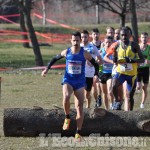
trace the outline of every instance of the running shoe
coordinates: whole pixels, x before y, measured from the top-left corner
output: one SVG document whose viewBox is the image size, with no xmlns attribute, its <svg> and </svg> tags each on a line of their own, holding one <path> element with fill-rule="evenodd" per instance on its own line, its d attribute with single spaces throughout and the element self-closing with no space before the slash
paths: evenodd
<svg viewBox="0 0 150 150">
<path fill-rule="evenodd" d="M 119 102 L 114 102 L 112 108 L 114 110 L 121 110 L 121 103 Z"/>
<path fill-rule="evenodd" d="M 77 133 L 75 135 L 75 142 L 81 142 L 81 135 Z"/>
<path fill-rule="evenodd" d="M 100 107 L 102 104 L 102 99 L 100 95 L 99 95 L 96 101 L 95 107 Z"/>
<path fill-rule="evenodd" d="M 68 130 L 70 126 L 70 122 L 71 120 L 67 118 L 65 118 L 63 126 L 63 130 Z"/>
<path fill-rule="evenodd" d="M 141 110 L 142 109 L 144 109 L 144 104 L 142 102 L 140 105 Z"/>
</svg>

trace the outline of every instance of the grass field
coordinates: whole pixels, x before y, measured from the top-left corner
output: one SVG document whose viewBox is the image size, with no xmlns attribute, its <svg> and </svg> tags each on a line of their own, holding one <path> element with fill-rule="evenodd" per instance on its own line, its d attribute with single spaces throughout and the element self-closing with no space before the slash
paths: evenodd
<svg viewBox="0 0 150 150">
<path fill-rule="evenodd" d="M 53 106 L 53 104 L 55 104 L 61 107 L 62 107 L 62 99 L 61 84 L 63 70 L 50 70 L 49 73 L 46 78 L 41 77 L 40 73 L 42 72 L 40 71 L 27 71 L 13 70 L 15 71 L 4 72 L 0 72 L 0 76 L 2 77 L 2 85 L 0 109 L 0 119 L 1 123 L 0 130 L 0 149 L 6 150 L 8 149 L 15 150 L 28 149 L 32 150 L 41 149 L 53 149 L 52 144 L 52 139 L 48 137 L 48 147 L 46 146 L 42 148 L 41 146 L 40 148 L 41 138 L 39 137 L 35 138 L 11 137 L 4 137 L 3 130 L 2 121 L 3 123 L 3 112 L 4 108 L 33 108 L 33 106 L 39 106 L 44 108 L 45 109 L 55 108 Z M 150 143 L 150 138 L 148 137 L 143 137 L 146 141 L 146 147 L 122 147 L 122 149 L 129 149 L 134 150 L 134 149 L 138 150 L 142 149 L 145 150 L 149 149 Z M 97 149 L 119 149 L 121 148 L 113 147 L 103 147 L 99 146 L 101 147 L 87 147 L 77 148 L 80 149 L 86 149 L 84 150 Z M 139 94 L 136 94 L 135 97 L 136 101 L 135 106 L 135 110 L 138 110 L 139 108 L 140 101 Z M 149 110 L 150 105 L 149 101 L 148 99 L 145 110 Z M 74 148 L 69 147 L 61 148 L 58 147 L 57 149 L 65 149 L 69 150 Z M 71 99 L 71 107 L 74 107 L 73 99 Z M 94 103 L 92 103 L 92 107 L 94 107 Z"/>
<path fill-rule="evenodd" d="M 33 53 L 32 49 L 28 49 L 22 48 L 21 44 L 4 43 L 0 43 L 0 68 L 4 67 L 8 67 L 12 69 L 8 71 L 0 71 L 0 77 L 2 77 L 1 86 L 0 112 L 0 150 L 49 150 L 53 149 L 70 150 L 76 149 L 87 150 L 96 150 L 100 149 L 107 150 L 146 150 L 150 149 L 150 137 L 141 137 L 145 139 L 146 143 L 143 147 L 125 147 L 99 146 L 95 147 L 87 146 L 79 148 L 73 147 L 52 147 L 52 138 L 47 138 L 48 142 L 48 146 L 43 147 L 41 146 L 42 138 L 40 137 L 33 138 L 15 137 L 5 137 L 3 131 L 3 110 L 6 108 L 33 108 L 33 106 L 39 106 L 45 109 L 49 109 L 54 108 L 53 103 L 61 107 L 62 107 L 62 89 L 61 82 L 64 70 L 50 70 L 46 78 L 41 77 L 41 70 L 33 71 L 34 70 L 28 71 L 24 71 L 19 68 L 26 67 L 31 67 L 35 66 Z M 50 58 L 54 55 L 59 53 L 63 49 L 69 45 L 61 45 L 57 44 L 50 47 L 41 47 L 41 51 L 43 58 L 45 66 Z M 139 107 L 141 98 L 141 94 L 135 94 L 135 110 L 139 110 Z M 145 110 L 150 110 L 150 93 L 147 99 L 146 106 Z M 74 103 L 71 97 L 71 107 L 74 107 Z M 150 92 L 150 87 L 148 87 L 148 92 Z M 63 60 L 58 63 L 62 63 L 65 61 Z M 94 101 L 91 106 L 94 107 Z"/>
</svg>

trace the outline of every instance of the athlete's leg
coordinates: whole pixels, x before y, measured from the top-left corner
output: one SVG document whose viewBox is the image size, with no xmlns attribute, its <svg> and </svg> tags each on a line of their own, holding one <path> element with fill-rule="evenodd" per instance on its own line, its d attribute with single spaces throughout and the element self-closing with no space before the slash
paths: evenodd
<svg viewBox="0 0 150 150">
<path fill-rule="evenodd" d="M 91 100 L 91 91 L 93 83 L 93 78 L 90 78 L 86 77 L 86 83 L 85 92 L 86 104 L 86 108 L 90 108 Z"/>
<path fill-rule="evenodd" d="M 65 114 L 65 118 L 63 126 L 63 130 L 68 130 L 70 126 L 70 118 L 69 114 L 70 110 L 70 99 L 72 92 L 73 94 L 73 89 L 71 85 L 67 83 L 63 83 L 63 106 Z"/>
<path fill-rule="evenodd" d="M 84 94 L 84 87 L 79 89 L 78 89 L 74 91 L 75 99 L 75 106 L 77 113 L 76 119 L 77 123 L 77 130 L 81 130 L 83 122 L 84 115 L 83 114 L 83 108 Z"/>
<path fill-rule="evenodd" d="M 141 90 L 142 86 L 141 82 L 137 82 L 136 90 L 139 91 Z"/>
<path fill-rule="evenodd" d="M 111 91 L 112 91 L 116 102 L 119 102 L 118 98 L 118 94 L 119 80 L 117 78 L 113 78 L 112 81 L 112 86 Z"/>
<path fill-rule="evenodd" d="M 112 108 L 112 107 L 114 100 L 114 96 L 111 90 L 112 83 L 112 79 L 108 79 L 107 81 L 107 85 L 108 97 L 111 110 Z"/>
<path fill-rule="evenodd" d="M 108 110 L 108 97 L 107 86 L 106 82 L 105 84 L 103 83 L 101 83 L 101 87 L 103 96 L 103 101 L 105 109 Z"/>
<path fill-rule="evenodd" d="M 126 96 L 127 94 L 127 98 L 125 98 L 125 111 L 133 110 L 134 104 L 134 95 L 136 88 L 136 80 L 137 76 L 126 76 L 127 86 L 126 94 L 127 92 Z"/>
<path fill-rule="evenodd" d="M 63 86 L 63 106 L 65 114 L 65 115 L 69 115 L 70 107 L 70 99 L 72 92 L 73 94 L 73 89 L 71 85 L 67 83 L 64 83 Z"/>
<path fill-rule="evenodd" d="M 95 101 L 98 101 L 100 99 L 101 102 L 102 93 L 101 86 L 100 87 L 100 82 L 98 82 L 96 83 L 97 91 L 97 100 Z"/>
<path fill-rule="evenodd" d="M 143 72 L 142 76 L 143 74 L 142 78 L 143 76 L 143 80 L 142 93 L 142 99 L 140 107 L 143 108 L 144 108 L 144 104 L 147 98 L 147 91 L 149 80 L 149 68 L 145 67 L 147 68 L 144 68 Z"/>
<path fill-rule="evenodd" d="M 93 76 L 93 95 L 96 102 L 98 95 L 98 91 L 96 83 L 97 83 L 97 82 Z"/>
<path fill-rule="evenodd" d="M 147 97 L 147 90 L 148 84 L 144 83 L 142 87 L 142 99 L 141 103 L 144 104 Z"/>
<path fill-rule="evenodd" d="M 136 84 L 132 89 L 132 91 L 130 93 L 130 101 L 129 105 L 131 112 L 133 110 L 134 104 L 134 96 L 136 89 Z"/>
<path fill-rule="evenodd" d="M 136 87 L 137 93 L 141 91 L 142 87 L 142 77 L 143 79 L 142 75 L 143 77 L 140 67 L 138 70 L 137 79 L 137 83 Z"/>
<path fill-rule="evenodd" d="M 91 100 L 91 91 L 89 91 L 85 90 L 86 103 L 86 108 L 90 108 Z"/>
<path fill-rule="evenodd" d="M 113 109 L 116 110 L 121 110 L 121 105 L 120 101 L 118 97 L 118 87 L 123 84 L 123 83 L 125 80 L 124 75 L 121 74 L 117 72 L 115 75 L 114 77 L 113 75 L 112 84 L 112 90 L 114 97 Z"/>
</svg>

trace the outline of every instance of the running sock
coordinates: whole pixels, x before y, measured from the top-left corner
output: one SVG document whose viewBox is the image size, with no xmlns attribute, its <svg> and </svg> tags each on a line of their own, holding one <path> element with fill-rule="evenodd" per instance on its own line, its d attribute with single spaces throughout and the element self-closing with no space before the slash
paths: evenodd
<svg viewBox="0 0 150 150">
<path fill-rule="evenodd" d="M 76 132 L 76 134 L 80 134 L 81 132 L 82 131 L 77 129 Z"/>
<path fill-rule="evenodd" d="M 70 115 L 69 114 L 65 116 L 65 118 L 70 119 Z"/>
</svg>

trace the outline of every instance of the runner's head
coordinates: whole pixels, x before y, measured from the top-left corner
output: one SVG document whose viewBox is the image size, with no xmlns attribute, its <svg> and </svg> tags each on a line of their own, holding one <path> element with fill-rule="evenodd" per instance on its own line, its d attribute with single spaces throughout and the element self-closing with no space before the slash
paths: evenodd
<svg viewBox="0 0 150 150">
<path fill-rule="evenodd" d="M 83 30 L 81 33 L 81 36 L 82 44 L 85 45 L 89 42 L 89 32 L 87 30 Z"/>
<path fill-rule="evenodd" d="M 110 48 L 110 46 L 113 42 L 113 38 L 110 36 L 106 36 L 104 40 L 105 46 L 105 48 L 106 50 L 109 46 Z"/>
<path fill-rule="evenodd" d="M 142 32 L 144 33 L 141 33 L 140 39 L 142 44 L 147 44 L 148 40 L 148 33 L 146 32 Z"/>
<path fill-rule="evenodd" d="M 92 34 L 91 34 L 93 41 L 98 41 L 99 39 L 100 33 L 98 29 L 97 28 L 93 28 L 95 29 L 92 29 Z"/>
<path fill-rule="evenodd" d="M 120 38 L 120 29 L 115 29 L 114 40 L 118 41 Z"/>
<path fill-rule="evenodd" d="M 131 37 L 130 32 L 126 27 L 122 27 L 120 31 L 120 37 L 121 41 L 125 43 L 126 44 L 128 44 L 129 43 L 130 35 Z"/>
<path fill-rule="evenodd" d="M 80 32 L 77 31 L 73 33 L 72 32 L 71 41 L 72 46 L 75 46 L 76 48 L 80 46 L 81 39 L 81 35 Z"/>
<path fill-rule="evenodd" d="M 132 29 L 128 26 L 125 26 L 125 28 L 127 28 L 129 32 L 130 36 L 130 40 L 133 41 L 134 39 L 134 37 L 132 33 Z"/>
<path fill-rule="evenodd" d="M 107 27 L 106 30 L 106 36 L 112 36 L 110 37 L 114 38 L 114 28 L 112 27 Z"/>
</svg>

